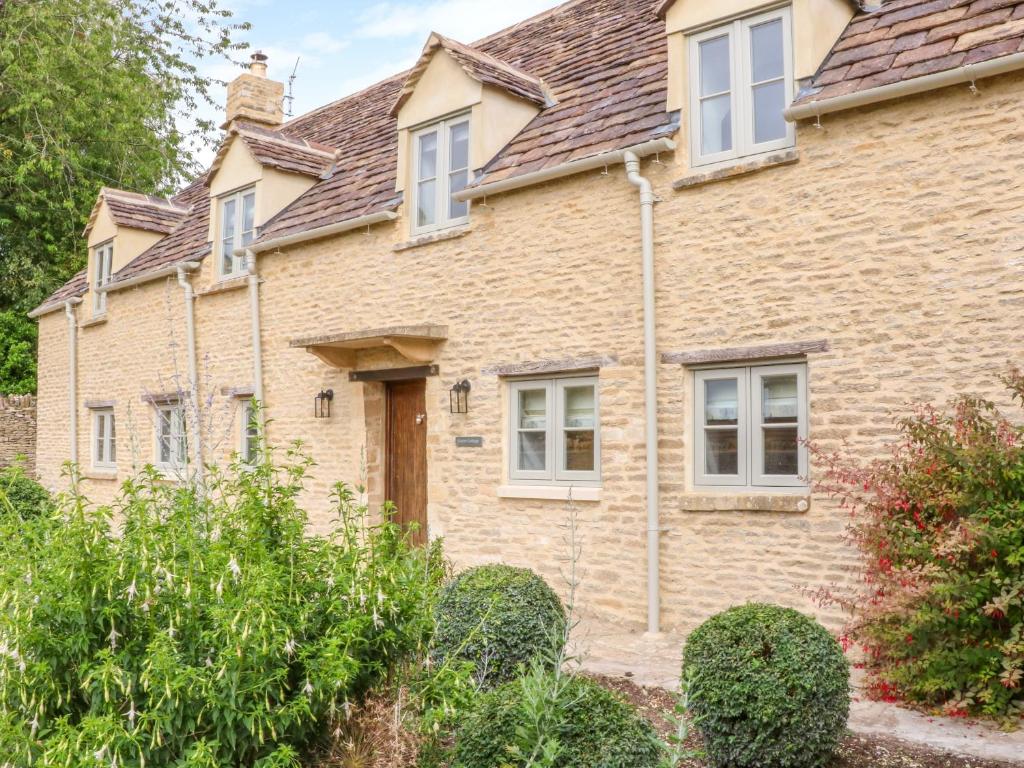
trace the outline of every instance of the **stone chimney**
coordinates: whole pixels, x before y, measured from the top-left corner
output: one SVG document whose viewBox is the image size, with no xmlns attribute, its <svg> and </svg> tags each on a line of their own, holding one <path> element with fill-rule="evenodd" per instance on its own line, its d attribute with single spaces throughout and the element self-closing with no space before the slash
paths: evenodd
<svg viewBox="0 0 1024 768">
<path fill-rule="evenodd" d="M 255 123 L 272 128 L 280 126 L 284 120 L 283 108 L 284 84 L 267 79 L 267 56 L 258 50 L 252 55 L 248 70 L 228 84 L 225 128 L 237 120 Z"/>
</svg>

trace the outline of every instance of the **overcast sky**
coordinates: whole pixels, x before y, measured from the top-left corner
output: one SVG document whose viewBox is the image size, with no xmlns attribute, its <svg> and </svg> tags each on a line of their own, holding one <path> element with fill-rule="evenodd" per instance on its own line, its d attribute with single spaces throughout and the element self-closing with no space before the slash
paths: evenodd
<svg viewBox="0 0 1024 768">
<path fill-rule="evenodd" d="M 251 22 L 252 28 L 245 36 L 253 49 L 262 49 L 269 57 L 269 77 L 285 82 L 299 59 L 293 112 L 296 116 L 391 76 L 414 63 L 431 31 L 437 31 L 467 44 L 559 4 L 564 0 L 404 0 L 400 2 L 377 2 L 373 0 L 226 0 L 225 5 L 234 11 L 236 20 Z M 223 62 L 209 66 L 207 72 L 227 81 L 240 71 Z"/>
</svg>

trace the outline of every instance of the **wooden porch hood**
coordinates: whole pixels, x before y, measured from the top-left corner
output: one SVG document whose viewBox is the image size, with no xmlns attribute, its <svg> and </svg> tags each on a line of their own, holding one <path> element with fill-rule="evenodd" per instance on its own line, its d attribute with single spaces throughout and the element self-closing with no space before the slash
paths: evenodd
<svg viewBox="0 0 1024 768">
<path fill-rule="evenodd" d="M 302 348 L 332 367 L 354 369 L 357 351 L 385 347 L 390 347 L 407 359 L 416 363 L 428 363 L 434 360 L 439 348 L 448 338 L 448 326 L 436 325 L 408 325 L 338 333 L 291 340 L 289 346 L 293 348 Z"/>
</svg>

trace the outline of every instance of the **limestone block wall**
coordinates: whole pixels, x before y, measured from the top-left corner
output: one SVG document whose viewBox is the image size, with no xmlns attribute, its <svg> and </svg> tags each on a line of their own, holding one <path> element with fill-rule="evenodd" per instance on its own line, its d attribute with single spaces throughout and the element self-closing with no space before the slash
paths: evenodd
<svg viewBox="0 0 1024 768">
<path fill-rule="evenodd" d="M 0 468 L 7 467 L 17 462 L 21 464 L 29 474 L 34 474 L 36 462 L 36 401 L 33 395 L 0 395 Z"/>
</svg>

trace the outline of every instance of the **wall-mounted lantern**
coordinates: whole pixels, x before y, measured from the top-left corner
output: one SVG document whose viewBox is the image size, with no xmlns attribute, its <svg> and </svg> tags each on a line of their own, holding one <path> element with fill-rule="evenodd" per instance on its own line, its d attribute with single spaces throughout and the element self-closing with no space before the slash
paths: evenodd
<svg viewBox="0 0 1024 768">
<path fill-rule="evenodd" d="M 334 393 L 332 389 L 323 390 L 315 397 L 314 412 L 315 418 L 320 419 L 330 418 L 331 414 L 331 404 L 334 398 Z"/>
<path fill-rule="evenodd" d="M 468 399 L 471 386 L 469 380 L 463 380 L 456 383 L 450 390 L 450 412 L 454 414 L 468 414 Z"/>
</svg>

